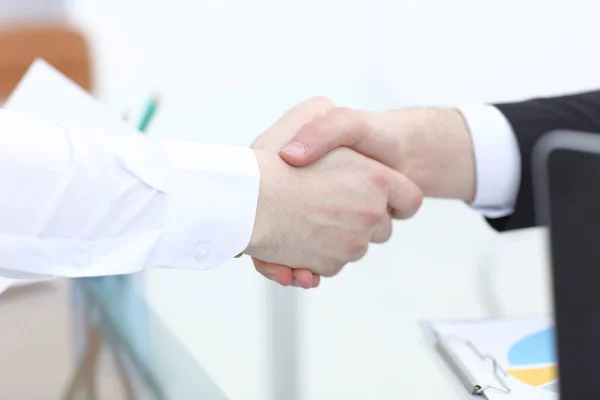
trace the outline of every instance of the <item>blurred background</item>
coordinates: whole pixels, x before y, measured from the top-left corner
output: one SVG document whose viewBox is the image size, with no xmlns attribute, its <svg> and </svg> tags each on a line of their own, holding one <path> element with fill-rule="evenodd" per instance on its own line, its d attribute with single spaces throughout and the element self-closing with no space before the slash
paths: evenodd
<svg viewBox="0 0 600 400">
<path fill-rule="evenodd" d="M 403 0 L 195 0 L 0 0 L 0 98 L 7 95 L 35 57 L 42 57 L 88 90 L 115 114 L 140 111 L 146 97 L 160 92 L 162 105 L 147 133 L 154 137 L 246 146 L 290 106 L 312 95 L 326 95 L 341 105 L 378 110 L 414 105 L 451 105 L 512 100 L 600 87 L 599 4 L 590 0 L 559 1 Z M 424 338 L 418 322 L 432 318 L 462 318 L 543 313 L 549 311 L 547 265 L 542 231 L 532 230 L 501 235 L 494 232 L 478 214 L 461 202 L 428 200 L 414 219 L 395 223 L 391 242 L 373 248 L 363 260 L 346 268 L 336 279 L 326 279 L 318 290 L 303 291 L 277 288 L 257 274 L 248 258 L 236 259 L 210 272 L 155 270 L 145 272 L 136 300 L 168 339 L 150 339 L 154 345 L 174 354 L 177 360 L 155 359 L 154 374 L 185 375 L 184 369 L 197 372 L 230 399 L 327 399 L 462 398 L 453 389 L 446 374 Z M 0 298 L 0 399 L 60 399 L 81 363 L 69 281 L 56 281 L 31 287 L 11 289 Z M 98 398 L 116 399 L 123 392 L 117 366 L 97 370 L 109 387 Z M 181 383 L 179 394 L 167 398 L 193 398 Z M 195 383 L 192 372 L 185 385 Z"/>
</svg>

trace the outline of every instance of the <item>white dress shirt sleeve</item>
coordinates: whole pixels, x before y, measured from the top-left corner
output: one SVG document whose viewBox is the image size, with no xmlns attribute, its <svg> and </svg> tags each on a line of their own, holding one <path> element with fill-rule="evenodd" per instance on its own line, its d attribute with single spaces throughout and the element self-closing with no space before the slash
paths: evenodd
<svg viewBox="0 0 600 400">
<path fill-rule="evenodd" d="M 513 130 L 509 122 L 497 108 L 489 105 L 458 107 L 465 120 L 470 131 L 474 152 L 476 168 L 476 194 L 472 206 L 489 218 L 497 218 L 509 215 L 513 213 L 520 184 L 521 170 L 521 161 L 519 147 Z"/>
<path fill-rule="evenodd" d="M 25 279 L 57 276 L 78 277 L 129 273 L 151 267 L 191 269 L 209 269 L 229 260 L 246 248 L 251 237 L 258 198 L 260 174 L 253 151 L 248 148 L 210 145 L 185 142 L 154 141 L 138 134 L 114 136 L 37 122 L 23 116 L 0 110 L 0 252 L 0 275 L 11 278 Z"/>
</svg>

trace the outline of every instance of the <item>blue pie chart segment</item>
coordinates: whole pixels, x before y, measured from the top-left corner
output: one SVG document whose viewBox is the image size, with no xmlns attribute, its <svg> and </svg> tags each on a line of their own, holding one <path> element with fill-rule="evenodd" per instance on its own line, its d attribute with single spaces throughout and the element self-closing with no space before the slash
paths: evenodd
<svg viewBox="0 0 600 400">
<path fill-rule="evenodd" d="M 513 366 L 531 366 L 535 365 L 557 363 L 557 358 L 555 352 L 555 328 L 550 328 L 523 338 L 510 348 L 508 356 L 509 363 Z"/>
</svg>

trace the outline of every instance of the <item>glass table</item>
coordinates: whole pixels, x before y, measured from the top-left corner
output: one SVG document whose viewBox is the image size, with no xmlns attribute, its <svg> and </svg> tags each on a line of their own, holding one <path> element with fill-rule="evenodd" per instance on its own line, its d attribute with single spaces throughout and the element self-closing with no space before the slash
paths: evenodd
<svg viewBox="0 0 600 400">
<path fill-rule="evenodd" d="M 199 363 L 197 358 L 165 324 L 152 308 L 137 284 L 140 280 L 135 275 L 127 277 L 90 278 L 69 280 L 62 279 L 9 289 L 0 299 L 0 340 L 2 347 L 0 354 L 0 398 L 18 398 L 23 400 L 54 399 L 74 400 L 78 399 L 143 400 L 191 399 L 223 400 L 227 398 Z"/>
<path fill-rule="evenodd" d="M 87 399 L 97 399 L 95 382 L 102 348 L 110 352 L 122 387 L 122 392 L 126 399 L 153 399 L 160 400 L 185 398 L 218 400 L 227 399 L 224 395 L 187 349 L 153 312 L 137 289 L 133 277 L 118 277 L 76 279 L 72 281 L 72 288 L 76 305 L 75 310 L 76 337 L 80 354 L 75 374 L 71 378 L 64 396 L 64 400 Z"/>
</svg>

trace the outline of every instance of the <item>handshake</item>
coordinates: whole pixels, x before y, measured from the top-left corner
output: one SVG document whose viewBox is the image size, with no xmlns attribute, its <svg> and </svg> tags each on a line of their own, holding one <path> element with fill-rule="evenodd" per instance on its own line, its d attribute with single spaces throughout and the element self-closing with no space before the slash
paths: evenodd
<svg viewBox="0 0 600 400">
<path fill-rule="evenodd" d="M 468 128 L 458 110 L 438 108 L 405 109 L 380 113 L 337 108 L 326 98 L 313 98 L 291 109 L 274 125 L 252 143 L 261 174 L 260 191 L 253 233 L 245 253 L 251 256 L 258 271 L 266 277 L 283 285 L 292 285 L 308 288 L 319 286 L 320 276 L 330 277 L 339 272 L 347 263 L 358 260 L 366 254 L 369 243 L 385 243 L 392 235 L 392 219 L 407 219 L 417 212 L 425 196 L 460 199 L 472 202 L 475 191 L 475 172 L 473 151 Z"/>
</svg>

